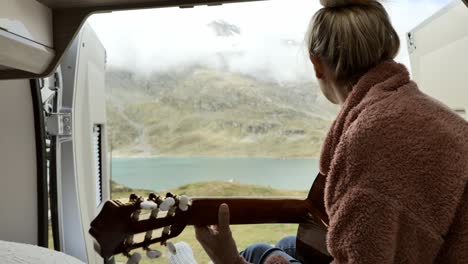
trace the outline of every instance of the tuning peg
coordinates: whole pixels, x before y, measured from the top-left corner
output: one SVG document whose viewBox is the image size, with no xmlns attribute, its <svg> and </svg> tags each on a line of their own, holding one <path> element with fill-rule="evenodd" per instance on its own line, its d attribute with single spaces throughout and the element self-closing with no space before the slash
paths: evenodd
<svg viewBox="0 0 468 264">
<path fill-rule="evenodd" d="M 187 211 L 188 209 L 189 202 L 189 198 L 187 196 L 183 195 L 179 197 L 179 209 L 183 211 Z"/>
<path fill-rule="evenodd" d="M 136 201 L 138 200 L 138 196 L 136 194 L 132 193 L 129 198 L 129 199 L 131 202 Z"/>
<path fill-rule="evenodd" d="M 144 201 L 140 203 L 140 208 L 146 210 L 153 210 L 157 208 L 157 204 L 151 201 Z"/>
<path fill-rule="evenodd" d="M 131 216 L 131 219 L 134 221 L 138 221 L 141 213 L 141 210 L 137 210 L 133 212 Z"/>
<path fill-rule="evenodd" d="M 170 231 L 170 226 L 167 226 L 163 228 L 162 234 L 165 236 L 169 235 Z"/>
<path fill-rule="evenodd" d="M 179 209 L 182 211 L 187 211 L 189 207 L 187 206 L 189 205 L 183 205 L 179 204 Z"/>
<path fill-rule="evenodd" d="M 167 248 L 172 255 L 176 255 L 177 251 L 175 245 L 171 242 L 167 242 L 166 245 Z"/>
<path fill-rule="evenodd" d="M 188 205 L 189 201 L 189 197 L 185 195 L 180 195 L 182 196 L 179 196 L 180 201 L 183 202 L 187 203 Z"/>
<path fill-rule="evenodd" d="M 128 259 L 127 264 L 137 264 L 141 261 L 142 257 L 141 254 L 136 252 L 137 253 L 133 253 Z"/>
<path fill-rule="evenodd" d="M 157 218 L 159 211 L 159 210 L 160 209 L 156 208 L 152 210 L 150 216 L 150 218 Z"/>
<path fill-rule="evenodd" d="M 175 199 L 171 197 L 170 197 L 168 198 L 167 198 L 161 203 L 160 208 L 163 211 L 168 211 L 173 205 L 174 207 L 175 201 Z"/>
<path fill-rule="evenodd" d="M 150 259 L 154 259 L 158 258 L 163 254 L 160 251 L 151 249 L 147 249 L 146 252 L 147 257 Z"/>
</svg>

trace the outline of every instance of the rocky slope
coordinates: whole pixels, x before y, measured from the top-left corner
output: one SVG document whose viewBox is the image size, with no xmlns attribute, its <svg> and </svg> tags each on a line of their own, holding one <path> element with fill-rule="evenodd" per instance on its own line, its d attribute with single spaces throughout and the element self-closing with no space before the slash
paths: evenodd
<svg viewBox="0 0 468 264">
<path fill-rule="evenodd" d="M 140 76 L 132 72 L 120 69 L 109 69 L 106 78 L 108 121 L 114 155 L 133 156 L 166 155 L 189 156 L 259 156 L 292 157 L 317 156 L 325 134 L 337 110 L 319 96 L 320 91 L 315 83 L 309 82 L 280 83 L 266 79 L 258 79 L 242 74 L 196 65 Z"/>
</svg>

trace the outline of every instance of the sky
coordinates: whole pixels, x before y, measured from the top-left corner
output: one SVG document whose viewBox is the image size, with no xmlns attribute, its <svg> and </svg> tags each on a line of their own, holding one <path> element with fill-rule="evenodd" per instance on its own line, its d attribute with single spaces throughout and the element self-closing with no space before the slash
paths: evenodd
<svg viewBox="0 0 468 264">
<path fill-rule="evenodd" d="M 272 0 L 266 1 L 227 4 L 220 6 L 202 6 L 186 9 L 175 8 L 153 9 L 117 12 L 93 15 L 89 22 L 106 48 L 109 66 L 128 69 L 147 76 L 155 71 L 165 71 L 183 68 L 184 66 L 196 64 L 214 67 L 226 67 L 231 71 L 255 75 L 262 75 L 280 81 L 292 81 L 313 78 L 313 71 L 305 47 L 304 37 L 311 17 L 321 6 L 317 0 Z M 447 4 L 451 0 L 385 0 L 383 2 L 401 39 L 401 50 L 396 60 L 410 66 L 405 34 Z M 218 37 L 208 23 L 221 20 L 240 28 L 240 34 L 227 37 Z M 223 59 L 220 59 L 220 54 L 224 54 Z"/>
</svg>

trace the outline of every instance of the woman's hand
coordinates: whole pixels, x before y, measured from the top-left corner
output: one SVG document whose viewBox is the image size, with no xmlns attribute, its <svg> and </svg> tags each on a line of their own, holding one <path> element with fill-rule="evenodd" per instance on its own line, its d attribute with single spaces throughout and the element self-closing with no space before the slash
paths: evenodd
<svg viewBox="0 0 468 264">
<path fill-rule="evenodd" d="M 242 257 L 240 257 L 229 226 L 230 218 L 228 204 L 221 204 L 218 213 L 218 225 L 212 227 L 200 226 L 195 227 L 196 237 L 214 264 L 232 264 L 245 263 Z"/>
</svg>

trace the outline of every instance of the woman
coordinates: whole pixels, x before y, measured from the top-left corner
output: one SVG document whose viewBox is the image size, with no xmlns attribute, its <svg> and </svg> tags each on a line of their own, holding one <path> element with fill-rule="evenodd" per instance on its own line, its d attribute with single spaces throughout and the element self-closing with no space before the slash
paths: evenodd
<svg viewBox="0 0 468 264">
<path fill-rule="evenodd" d="M 322 149 L 320 164 L 320 171 L 326 178 L 324 203 L 330 220 L 327 236 L 327 247 L 336 263 L 468 263 L 468 123 L 442 104 L 422 93 L 410 78 L 408 71 L 404 66 L 393 61 L 399 49 L 400 41 L 383 6 L 375 0 L 321 0 L 323 7 L 313 17 L 308 36 L 309 52 L 322 91 L 331 102 L 341 105 L 341 110 L 329 132 Z M 265 244 L 258 244 L 248 248 L 239 255 L 229 228 L 229 208 L 223 204 L 219 210 L 219 222 L 217 228 L 196 227 L 197 238 L 215 264 L 248 263 L 299 263 L 294 257 L 294 238 L 288 238 L 275 248 Z M 284 244 L 290 244 L 286 250 Z"/>
</svg>

